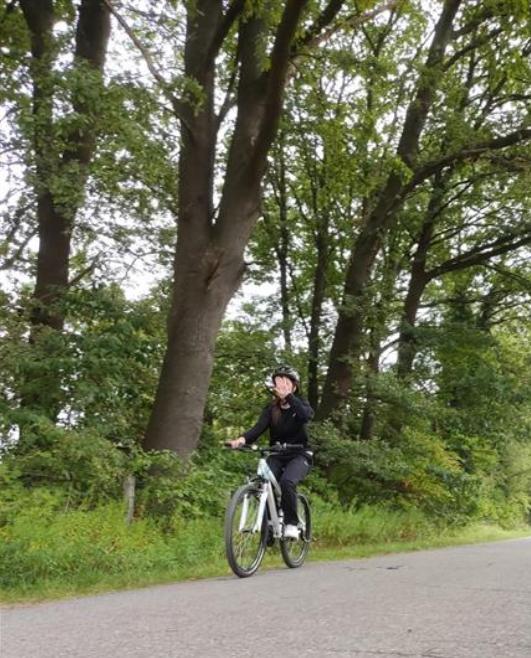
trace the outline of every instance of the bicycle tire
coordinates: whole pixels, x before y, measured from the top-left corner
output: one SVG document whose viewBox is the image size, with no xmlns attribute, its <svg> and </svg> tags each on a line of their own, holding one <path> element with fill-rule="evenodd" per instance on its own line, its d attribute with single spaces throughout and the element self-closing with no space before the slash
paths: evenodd
<svg viewBox="0 0 531 658">
<path fill-rule="evenodd" d="M 304 562 L 309 550 L 311 539 L 311 511 L 309 503 L 306 497 L 303 494 L 297 493 L 297 511 L 299 518 L 298 526 L 300 530 L 300 534 L 299 539 L 295 540 L 291 539 L 281 539 L 280 546 L 282 557 L 286 565 L 291 568 L 299 568 Z"/>
<path fill-rule="evenodd" d="M 227 560 L 233 572 L 240 578 L 248 577 L 254 574 L 260 565 L 266 549 L 267 529 L 267 516 L 264 512 L 260 530 L 256 533 L 250 531 L 255 523 L 258 510 L 258 497 L 260 492 L 254 484 L 250 483 L 242 486 L 235 492 L 230 501 L 226 511 L 224 532 L 225 536 L 225 547 Z M 240 508 L 243 504 L 246 495 L 248 498 L 248 509 L 245 521 L 245 527 L 240 530 L 241 514 Z M 245 548 L 249 548 L 249 556 L 243 556 Z"/>
</svg>

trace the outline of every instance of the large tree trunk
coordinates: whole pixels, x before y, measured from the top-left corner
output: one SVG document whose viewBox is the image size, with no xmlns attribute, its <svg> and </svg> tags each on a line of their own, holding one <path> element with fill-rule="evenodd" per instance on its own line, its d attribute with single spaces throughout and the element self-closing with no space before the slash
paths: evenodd
<svg viewBox="0 0 531 658">
<path fill-rule="evenodd" d="M 213 251 L 211 240 L 200 246 L 194 243 L 193 248 L 181 236 L 176 255 L 175 284 L 168 330 L 168 344 L 159 381 L 158 389 L 144 444 L 145 449 L 167 449 L 176 451 L 185 457 L 196 448 L 202 424 L 208 386 L 212 371 L 215 340 L 228 302 L 239 285 L 243 269 L 243 260 L 240 248 L 240 255 Z M 198 258 L 198 250 L 203 255 Z"/>
<path fill-rule="evenodd" d="M 185 54 L 185 73 L 201 84 L 205 98 L 201 108 L 185 108 L 182 125 L 183 137 L 180 160 L 178 236 L 175 260 L 173 297 L 168 326 L 168 343 L 155 400 L 143 445 L 147 449 L 171 449 L 185 458 L 197 447 L 212 368 L 214 346 L 226 306 L 240 283 L 244 268 L 243 253 L 259 213 L 260 191 L 268 151 L 274 138 L 281 109 L 291 45 L 306 2 L 294 0 L 287 2 L 277 31 L 269 70 L 264 71 L 257 46 L 263 36 L 265 25 L 259 17 L 251 16 L 240 27 L 238 50 L 241 64 L 238 91 L 238 113 L 230 148 L 218 217 L 214 223 L 212 186 L 216 148 L 215 119 L 213 110 L 215 49 L 211 47 L 226 24 L 221 13 L 221 4 L 212 0 L 204 0 L 189 10 Z"/>
<path fill-rule="evenodd" d="M 395 249 L 391 245 L 387 256 L 383 259 L 381 277 L 378 287 L 377 298 L 373 300 L 371 313 L 367 319 L 368 331 L 368 353 L 365 365 L 365 402 L 361 421 L 359 439 L 364 440 L 369 440 L 373 437 L 379 402 L 381 398 L 378 392 L 377 382 L 380 369 L 380 360 L 382 353 L 382 344 L 386 331 L 386 325 L 396 292 L 396 285 L 401 269 L 401 258 L 394 254 Z"/>
<path fill-rule="evenodd" d="M 424 269 L 425 262 L 415 260 L 413 264 L 400 327 L 398 348 L 397 367 L 397 374 L 398 378 L 404 380 L 410 375 L 417 349 L 415 338 L 415 328 L 417 315 L 421 299 L 429 279 Z"/>
<path fill-rule="evenodd" d="M 379 246 L 378 241 L 370 236 L 361 236 L 357 241 L 348 266 L 342 306 L 340 311 L 329 358 L 329 365 L 324 385 L 320 404 L 316 415 L 317 419 L 321 420 L 330 416 L 341 407 L 348 398 L 352 386 L 353 368 L 359 357 L 361 351 L 364 325 L 363 320 L 364 292 L 366 284 L 369 280 L 373 263 Z"/>
<path fill-rule="evenodd" d="M 392 172 L 378 197 L 374 208 L 363 225 L 353 247 L 346 276 L 343 298 L 329 360 L 329 367 L 317 418 L 322 419 L 335 415 L 347 402 L 351 389 L 354 370 L 359 365 L 365 321 L 364 312 L 365 303 L 364 296 L 381 243 L 382 239 L 396 220 L 397 213 L 403 201 L 404 181 L 400 173 Z M 413 169 L 417 157 L 421 134 L 434 98 L 446 47 L 452 37 L 452 24 L 462 0 L 446 0 L 436 26 L 426 62 L 420 75 L 415 95 L 407 110 L 403 130 L 397 149 L 397 155 L 404 164 Z"/>
</svg>

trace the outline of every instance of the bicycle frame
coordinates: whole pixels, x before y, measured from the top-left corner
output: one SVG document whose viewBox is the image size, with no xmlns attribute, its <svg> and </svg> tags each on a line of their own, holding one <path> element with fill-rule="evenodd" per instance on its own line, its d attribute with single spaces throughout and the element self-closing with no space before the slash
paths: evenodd
<svg viewBox="0 0 531 658">
<path fill-rule="evenodd" d="M 265 458 L 263 457 L 258 461 L 257 471 L 257 475 L 260 481 L 261 488 L 258 512 L 254 525 L 251 531 L 253 533 L 260 532 L 262 526 L 266 505 L 269 513 L 269 521 L 273 530 L 273 536 L 278 539 L 282 537 L 282 520 L 278 511 L 275 494 L 280 498 L 281 490 L 279 485 Z M 248 509 L 248 499 L 245 497 L 239 526 L 239 530 L 242 531 L 246 525 L 246 520 Z"/>
</svg>

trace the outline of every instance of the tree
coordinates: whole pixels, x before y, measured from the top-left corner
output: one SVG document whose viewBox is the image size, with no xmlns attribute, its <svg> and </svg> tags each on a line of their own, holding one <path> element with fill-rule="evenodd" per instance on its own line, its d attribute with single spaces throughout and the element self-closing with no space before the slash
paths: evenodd
<svg viewBox="0 0 531 658">
<path fill-rule="evenodd" d="M 65 320 L 59 306 L 60 299 L 69 283 L 69 262 L 72 227 L 76 213 L 82 201 L 84 187 L 87 177 L 87 167 L 93 155 L 97 128 L 96 120 L 100 107 L 89 100 L 97 91 L 104 65 L 110 29 L 109 11 L 101 0 L 82 0 L 76 30 L 74 57 L 76 84 L 73 88 L 71 98 L 72 110 L 71 121 L 61 126 L 62 140 L 52 140 L 58 129 L 53 117 L 54 91 L 53 66 L 57 53 L 53 31 L 56 14 L 52 0 L 41 2 L 21 0 L 21 6 L 31 37 L 32 61 L 30 67 L 33 86 L 33 107 L 34 127 L 32 136 L 35 167 L 34 193 L 37 199 L 37 214 L 39 229 L 39 246 L 34 297 L 36 302 L 32 315 L 33 325 L 45 325 L 61 331 Z"/>
<path fill-rule="evenodd" d="M 70 282 L 70 261 L 72 236 L 76 215 L 82 204 L 89 166 L 94 154 L 101 106 L 102 77 L 110 31 L 110 12 L 101 0 L 81 0 L 76 20 L 74 4 L 51 1 L 20 0 L 21 14 L 13 3 L 11 12 L 4 17 L 6 27 L 12 27 L 7 68 L 11 58 L 28 71 L 31 90 L 26 91 L 26 79 L 17 71 L 23 90 L 17 97 L 13 110 L 17 114 L 23 143 L 27 148 L 27 179 L 32 189 L 32 198 L 21 195 L 12 236 L 19 230 L 22 217 L 31 210 L 35 210 L 36 227 L 29 231 L 29 236 L 36 235 L 39 243 L 31 308 L 31 343 L 39 342 L 41 333 L 62 332 L 65 319 L 62 304 Z M 53 419 L 58 412 L 60 402 L 59 373 L 49 374 L 39 383 L 34 381 L 21 394 L 25 406 L 38 409 Z M 55 24 L 63 19 L 68 26 L 66 38 L 55 33 Z M 73 64 L 66 67 L 59 60 L 70 47 Z M 14 257 L 18 257 L 29 241 L 22 238 Z M 26 93 L 30 95 L 30 113 L 25 109 Z M 38 372 L 27 373 L 27 380 L 38 378 Z M 32 53 L 26 62 L 26 48 Z M 47 345 L 53 351 L 53 339 Z M 76 33 L 69 39 L 72 27 Z"/>
<path fill-rule="evenodd" d="M 470 15 L 465 9 L 460 17 L 460 27 L 454 27 L 461 3 L 449 1 L 444 3 L 434 31 L 429 51 L 421 68 L 406 113 L 396 149 L 396 160 L 384 183 L 371 198 L 369 212 L 354 240 L 344 289 L 343 300 L 330 355 L 328 372 L 318 413 L 319 418 L 326 418 L 337 413 L 349 398 L 353 375 L 357 368 L 362 351 L 367 303 L 365 296 L 372 272 L 383 242 L 391 227 L 397 223 L 405 200 L 426 180 L 454 163 L 472 160 L 528 139 L 531 132 L 522 125 L 502 136 L 492 136 L 478 129 L 471 144 L 454 140 L 444 145 L 449 151 L 433 155 L 433 160 L 422 161 L 426 156 L 419 158 L 419 151 L 423 137 L 425 153 L 433 150 L 433 133 L 429 128 L 439 125 L 440 101 L 436 102 L 437 92 L 455 98 L 454 88 L 446 82 L 457 63 L 471 51 L 487 43 L 495 43 L 496 38 L 503 33 L 507 44 L 510 40 L 503 30 L 507 28 L 504 11 L 493 20 L 502 24 L 493 28 L 487 21 L 493 17 L 492 11 L 484 12 L 477 7 L 472 8 Z M 488 76 L 483 76 L 482 82 L 487 84 L 487 89 L 481 98 L 486 98 L 486 112 L 491 111 L 494 105 Z M 451 44 L 452 52 L 447 57 L 446 52 Z"/>
<path fill-rule="evenodd" d="M 488 166 L 471 173 L 470 177 L 451 176 L 454 170 L 449 170 L 444 178 L 440 175 L 435 177 L 424 220 L 421 226 L 411 265 L 411 273 L 404 304 L 398 343 L 397 375 L 403 380 L 411 371 L 415 354 L 415 323 L 423 294 L 430 282 L 455 272 L 489 265 L 505 255 L 516 254 L 531 243 L 531 224 L 528 219 L 529 210 L 521 175 L 505 171 L 497 166 Z M 445 215 L 450 215 L 452 219 L 445 221 Z"/>
<path fill-rule="evenodd" d="M 172 449 L 187 457 L 197 445 L 213 362 L 214 342 L 227 304 L 238 287 L 244 272 L 243 253 L 259 214 L 261 187 L 267 155 L 277 130 L 290 63 L 307 47 L 319 39 L 342 9 L 343 2 L 333 0 L 311 19 L 306 0 L 291 0 L 268 9 L 248 6 L 237 0 L 224 11 L 221 2 L 202 0 L 187 8 L 183 71 L 190 89 L 188 97 L 175 102 L 174 107 L 180 118 L 182 131 L 179 162 L 178 237 L 175 254 L 173 294 L 168 324 L 168 343 L 155 400 L 144 443 L 146 449 Z M 221 58 L 232 72 L 225 88 L 229 108 L 234 92 L 236 117 L 232 128 L 218 205 L 214 199 L 219 130 L 226 113 L 226 103 L 216 113 L 217 63 Z M 232 51 L 227 48 L 231 40 L 236 42 Z"/>
</svg>

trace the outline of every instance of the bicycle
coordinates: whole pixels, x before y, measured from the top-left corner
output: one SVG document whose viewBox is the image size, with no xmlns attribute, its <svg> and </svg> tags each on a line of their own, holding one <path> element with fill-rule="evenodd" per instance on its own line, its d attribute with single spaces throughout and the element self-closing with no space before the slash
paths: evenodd
<svg viewBox="0 0 531 658">
<path fill-rule="evenodd" d="M 300 451 L 305 445 L 278 444 L 267 448 L 252 446 L 236 448 L 240 451 L 259 452 L 261 456 L 258 463 L 256 475 L 235 491 L 227 507 L 225 519 L 225 545 L 227 559 L 232 570 L 236 575 L 243 578 L 253 575 L 260 566 L 267 546 L 273 546 L 278 539 L 282 557 L 286 565 L 291 568 L 300 567 L 306 558 L 311 540 L 311 510 L 307 499 L 302 493 L 297 493 L 297 507 L 299 535 L 297 539 L 288 539 L 283 537 L 283 513 L 280 505 L 281 489 L 266 460 L 267 455 Z"/>
</svg>

